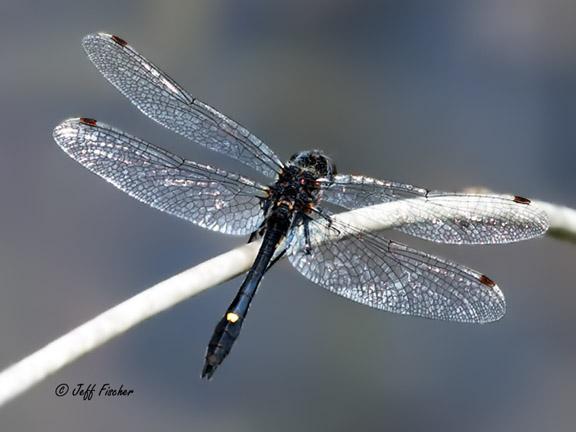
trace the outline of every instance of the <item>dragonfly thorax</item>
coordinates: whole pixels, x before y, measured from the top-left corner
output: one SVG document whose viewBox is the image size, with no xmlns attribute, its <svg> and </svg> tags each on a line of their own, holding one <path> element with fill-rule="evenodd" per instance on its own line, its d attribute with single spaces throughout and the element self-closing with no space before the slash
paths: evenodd
<svg viewBox="0 0 576 432">
<path fill-rule="evenodd" d="M 274 184 L 270 186 L 270 204 L 277 205 L 282 203 L 297 211 L 307 211 L 318 202 L 320 194 L 320 179 L 331 181 L 335 174 L 335 166 L 332 160 L 317 150 L 299 152 L 291 157 L 286 163 Z"/>
</svg>

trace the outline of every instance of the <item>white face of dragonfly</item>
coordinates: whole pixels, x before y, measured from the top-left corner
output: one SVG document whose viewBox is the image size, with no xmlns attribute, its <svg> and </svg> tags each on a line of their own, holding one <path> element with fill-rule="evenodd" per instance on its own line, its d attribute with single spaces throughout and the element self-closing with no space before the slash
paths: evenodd
<svg viewBox="0 0 576 432">
<path fill-rule="evenodd" d="M 336 167 L 332 159 L 319 150 L 310 150 L 308 151 L 303 151 L 295 154 L 290 158 L 286 164 L 289 167 L 293 166 L 299 168 L 310 177 L 315 180 L 322 178 L 332 181 L 334 176 L 336 173 Z"/>
</svg>

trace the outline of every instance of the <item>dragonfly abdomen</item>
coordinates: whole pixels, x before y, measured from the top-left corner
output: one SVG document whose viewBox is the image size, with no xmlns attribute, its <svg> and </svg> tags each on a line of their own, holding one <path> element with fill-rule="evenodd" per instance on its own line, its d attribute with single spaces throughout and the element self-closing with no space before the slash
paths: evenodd
<svg viewBox="0 0 576 432">
<path fill-rule="evenodd" d="M 218 367 L 229 353 L 235 341 L 238 337 L 251 302 L 262 279 L 279 244 L 289 230 L 291 223 L 291 208 L 282 204 L 272 210 L 267 220 L 266 229 L 260 249 L 253 265 L 240 288 L 236 296 L 228 308 L 223 318 L 219 321 L 209 342 L 202 374 L 202 378 L 210 378 Z"/>
</svg>

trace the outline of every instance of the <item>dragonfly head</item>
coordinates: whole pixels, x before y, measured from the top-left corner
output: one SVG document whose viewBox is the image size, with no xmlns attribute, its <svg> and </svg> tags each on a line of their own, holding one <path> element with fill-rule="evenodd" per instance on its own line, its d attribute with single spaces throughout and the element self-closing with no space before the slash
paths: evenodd
<svg viewBox="0 0 576 432">
<path fill-rule="evenodd" d="M 288 160 L 287 165 L 290 166 L 294 166 L 299 168 L 315 179 L 325 178 L 331 181 L 336 173 L 336 167 L 332 159 L 319 150 L 310 150 L 308 151 L 303 151 L 295 154 Z"/>
</svg>

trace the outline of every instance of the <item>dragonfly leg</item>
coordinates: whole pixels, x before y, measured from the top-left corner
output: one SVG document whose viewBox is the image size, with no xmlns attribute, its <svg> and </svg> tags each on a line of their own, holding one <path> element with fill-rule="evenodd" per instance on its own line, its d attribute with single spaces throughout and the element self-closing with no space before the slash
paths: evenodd
<svg viewBox="0 0 576 432">
<path fill-rule="evenodd" d="M 323 219 L 328 222 L 328 227 L 335 230 L 339 235 L 341 231 L 337 229 L 332 226 L 333 222 L 333 221 L 329 214 L 328 214 L 321 208 L 314 208 L 313 210 L 315 214 L 319 215 Z"/>
<path fill-rule="evenodd" d="M 312 248 L 310 238 L 310 234 L 309 223 L 311 219 L 309 215 L 304 215 L 303 218 L 303 223 L 305 242 L 305 246 L 304 250 L 306 255 L 310 255 L 312 250 Z"/>
<path fill-rule="evenodd" d="M 271 204 L 271 200 L 269 198 L 265 197 L 257 196 L 260 202 L 260 206 L 262 210 L 265 215 L 267 214 Z"/>
<path fill-rule="evenodd" d="M 259 228 L 250 234 L 248 241 L 248 243 L 250 243 L 262 236 L 265 230 L 266 226 L 266 222 L 264 221 L 263 221 Z"/>
<path fill-rule="evenodd" d="M 271 261 L 266 270 L 267 271 L 278 261 L 286 254 L 286 249 L 284 249 Z"/>
<path fill-rule="evenodd" d="M 264 220 L 261 224 L 255 231 L 250 234 L 248 241 L 250 243 L 262 236 L 266 227 L 266 221 Z M 260 201 L 260 206 L 264 215 L 267 214 L 271 204 L 271 202 L 269 199 L 262 197 L 257 197 Z"/>
</svg>

